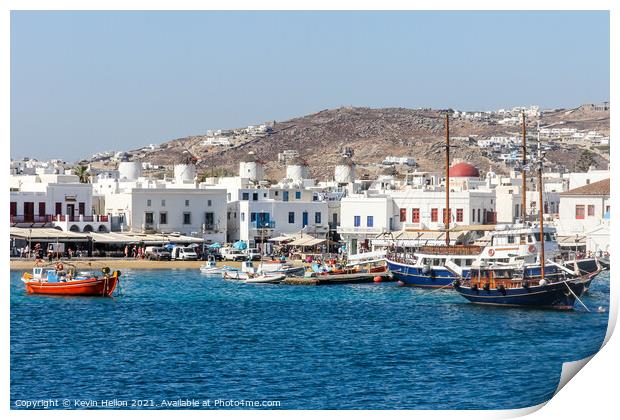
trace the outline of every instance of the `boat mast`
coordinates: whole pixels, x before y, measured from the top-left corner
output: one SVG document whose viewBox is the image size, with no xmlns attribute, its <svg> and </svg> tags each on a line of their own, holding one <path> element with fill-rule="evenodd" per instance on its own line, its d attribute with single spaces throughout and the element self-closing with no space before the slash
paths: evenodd
<svg viewBox="0 0 620 420">
<path fill-rule="evenodd" d="M 543 218 L 544 214 L 543 195 L 543 162 L 541 150 L 540 133 L 538 129 L 537 141 L 538 155 L 538 183 L 539 207 L 540 241 L 540 253 L 541 275 L 541 279 L 545 279 L 545 244 L 544 233 Z"/>
<path fill-rule="evenodd" d="M 526 131 L 525 112 L 522 112 L 522 167 L 521 171 L 522 179 L 522 189 L 521 194 L 522 198 L 521 209 L 521 220 L 524 225 L 526 221 L 526 195 L 527 191 L 526 180 L 527 149 L 526 140 Z"/>
<path fill-rule="evenodd" d="M 450 207 L 449 203 L 450 187 L 449 175 L 450 153 L 449 121 L 449 114 L 446 114 L 445 128 L 446 142 L 446 152 L 445 173 L 446 183 L 445 181 L 446 195 L 444 221 L 446 236 L 445 235 L 446 246 L 450 246 L 449 228 L 450 216 Z"/>
</svg>

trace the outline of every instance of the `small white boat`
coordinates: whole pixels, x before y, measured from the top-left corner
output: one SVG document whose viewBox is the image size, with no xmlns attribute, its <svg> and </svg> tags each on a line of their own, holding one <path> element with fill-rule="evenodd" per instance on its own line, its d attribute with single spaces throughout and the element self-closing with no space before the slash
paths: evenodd
<svg viewBox="0 0 620 420">
<path fill-rule="evenodd" d="M 236 268 L 232 267 L 223 267 L 222 274 L 224 279 L 235 280 L 246 280 L 253 276 L 257 275 L 255 270 L 251 261 L 243 261 L 241 269 Z"/>
<path fill-rule="evenodd" d="M 303 276 L 306 269 L 302 266 L 296 267 L 284 262 L 261 262 L 258 268 L 257 272 L 260 274 L 281 274 L 287 276 Z"/>
<path fill-rule="evenodd" d="M 210 258 L 207 262 L 200 267 L 200 271 L 202 274 L 213 275 L 223 275 L 224 272 L 229 271 L 240 271 L 234 267 L 226 266 L 218 267 L 214 259 Z"/>
<path fill-rule="evenodd" d="M 264 274 L 252 277 L 251 277 L 243 281 L 246 284 L 278 284 L 287 277 L 283 274 Z"/>
</svg>

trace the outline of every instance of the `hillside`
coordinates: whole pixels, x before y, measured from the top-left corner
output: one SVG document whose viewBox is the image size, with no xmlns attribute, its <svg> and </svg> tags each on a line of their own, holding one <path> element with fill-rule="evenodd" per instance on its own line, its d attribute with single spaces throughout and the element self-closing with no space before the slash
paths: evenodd
<svg viewBox="0 0 620 420">
<path fill-rule="evenodd" d="M 203 174 L 215 170 L 219 173 L 236 173 L 239 159 L 252 150 L 265 162 L 267 176 L 272 179 L 279 179 L 284 175 L 285 165 L 277 161 L 278 153 L 289 149 L 297 150 L 309 164 L 311 176 L 324 179 L 330 178 L 343 146 L 349 147 L 355 150 L 354 160 L 358 165 L 358 172 L 376 172 L 382 168 L 375 165 L 389 155 L 413 157 L 423 171 L 443 167 L 444 116 L 446 111 L 425 109 L 386 108 L 380 109 L 344 107 L 319 112 L 285 121 L 271 123 L 271 132 L 259 135 L 242 135 L 241 129 L 225 131 L 236 136 L 236 142 L 228 147 L 203 145 L 206 135 L 176 139 L 162 144 L 153 150 L 145 149 L 129 151 L 130 158 L 161 165 L 170 165 L 181 161 L 184 151 L 188 150 L 199 159 L 199 172 Z M 593 111 L 577 108 L 544 113 L 540 121 L 541 126 L 577 128 L 581 130 L 595 130 L 609 136 L 609 111 Z M 493 136 L 520 135 L 520 125 L 499 125 L 495 120 L 473 121 L 462 118 L 453 118 L 450 127 L 451 137 L 479 136 L 478 138 Z M 509 170 L 501 161 L 492 161 L 483 155 L 474 141 L 455 140 L 451 156 L 468 161 L 485 171 L 491 168 L 496 172 L 505 173 Z M 588 144 L 564 145 L 548 154 L 551 161 L 573 170 Z M 593 163 L 599 166 L 606 166 L 608 158 L 597 150 L 590 148 Z M 528 124 L 528 131 L 533 136 L 537 121 L 532 119 Z M 96 166 L 110 166 L 111 162 L 103 159 Z"/>
</svg>

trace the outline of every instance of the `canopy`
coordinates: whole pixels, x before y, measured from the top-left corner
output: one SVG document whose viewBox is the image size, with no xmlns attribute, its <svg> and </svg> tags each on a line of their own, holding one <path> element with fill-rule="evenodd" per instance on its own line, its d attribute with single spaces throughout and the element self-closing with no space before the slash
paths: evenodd
<svg viewBox="0 0 620 420">
<path fill-rule="evenodd" d="M 208 248 L 213 249 L 218 249 L 222 247 L 222 245 L 221 244 L 216 242 L 217 243 L 210 244 L 208 247 Z"/>
<path fill-rule="evenodd" d="M 106 233 L 101 233 L 91 232 L 89 235 L 95 243 L 105 243 L 112 244 L 110 243 L 121 244 L 125 244 L 136 243 L 137 241 L 133 238 L 129 236 L 119 233 L 114 232 Z"/>
<path fill-rule="evenodd" d="M 314 246 L 322 243 L 326 241 L 325 239 L 321 239 L 313 237 L 313 236 L 308 235 L 299 238 L 289 243 L 288 245 L 295 246 Z"/>
<path fill-rule="evenodd" d="M 30 229 L 28 228 L 10 227 L 10 236 L 13 238 L 17 238 L 34 241 L 53 242 L 57 241 L 60 242 L 86 242 L 90 239 L 87 234 L 61 230 L 52 228 L 34 228 Z"/>
<path fill-rule="evenodd" d="M 284 236 L 280 236 L 268 239 L 268 241 L 273 242 L 287 242 L 292 241 L 296 239 L 296 237 L 290 236 L 286 236 L 282 235 Z"/>
<path fill-rule="evenodd" d="M 238 241 L 233 244 L 233 247 L 240 250 L 244 250 L 247 249 L 247 244 L 243 241 Z"/>
</svg>

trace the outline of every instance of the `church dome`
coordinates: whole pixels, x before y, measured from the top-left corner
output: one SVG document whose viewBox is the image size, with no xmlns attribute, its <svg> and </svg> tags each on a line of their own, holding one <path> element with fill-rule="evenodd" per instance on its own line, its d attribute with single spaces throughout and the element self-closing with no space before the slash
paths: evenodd
<svg viewBox="0 0 620 420">
<path fill-rule="evenodd" d="M 476 178 L 480 176 L 479 170 L 471 164 L 465 162 L 461 162 L 456 164 L 449 168 L 449 176 L 452 177 L 476 177 Z"/>
</svg>

